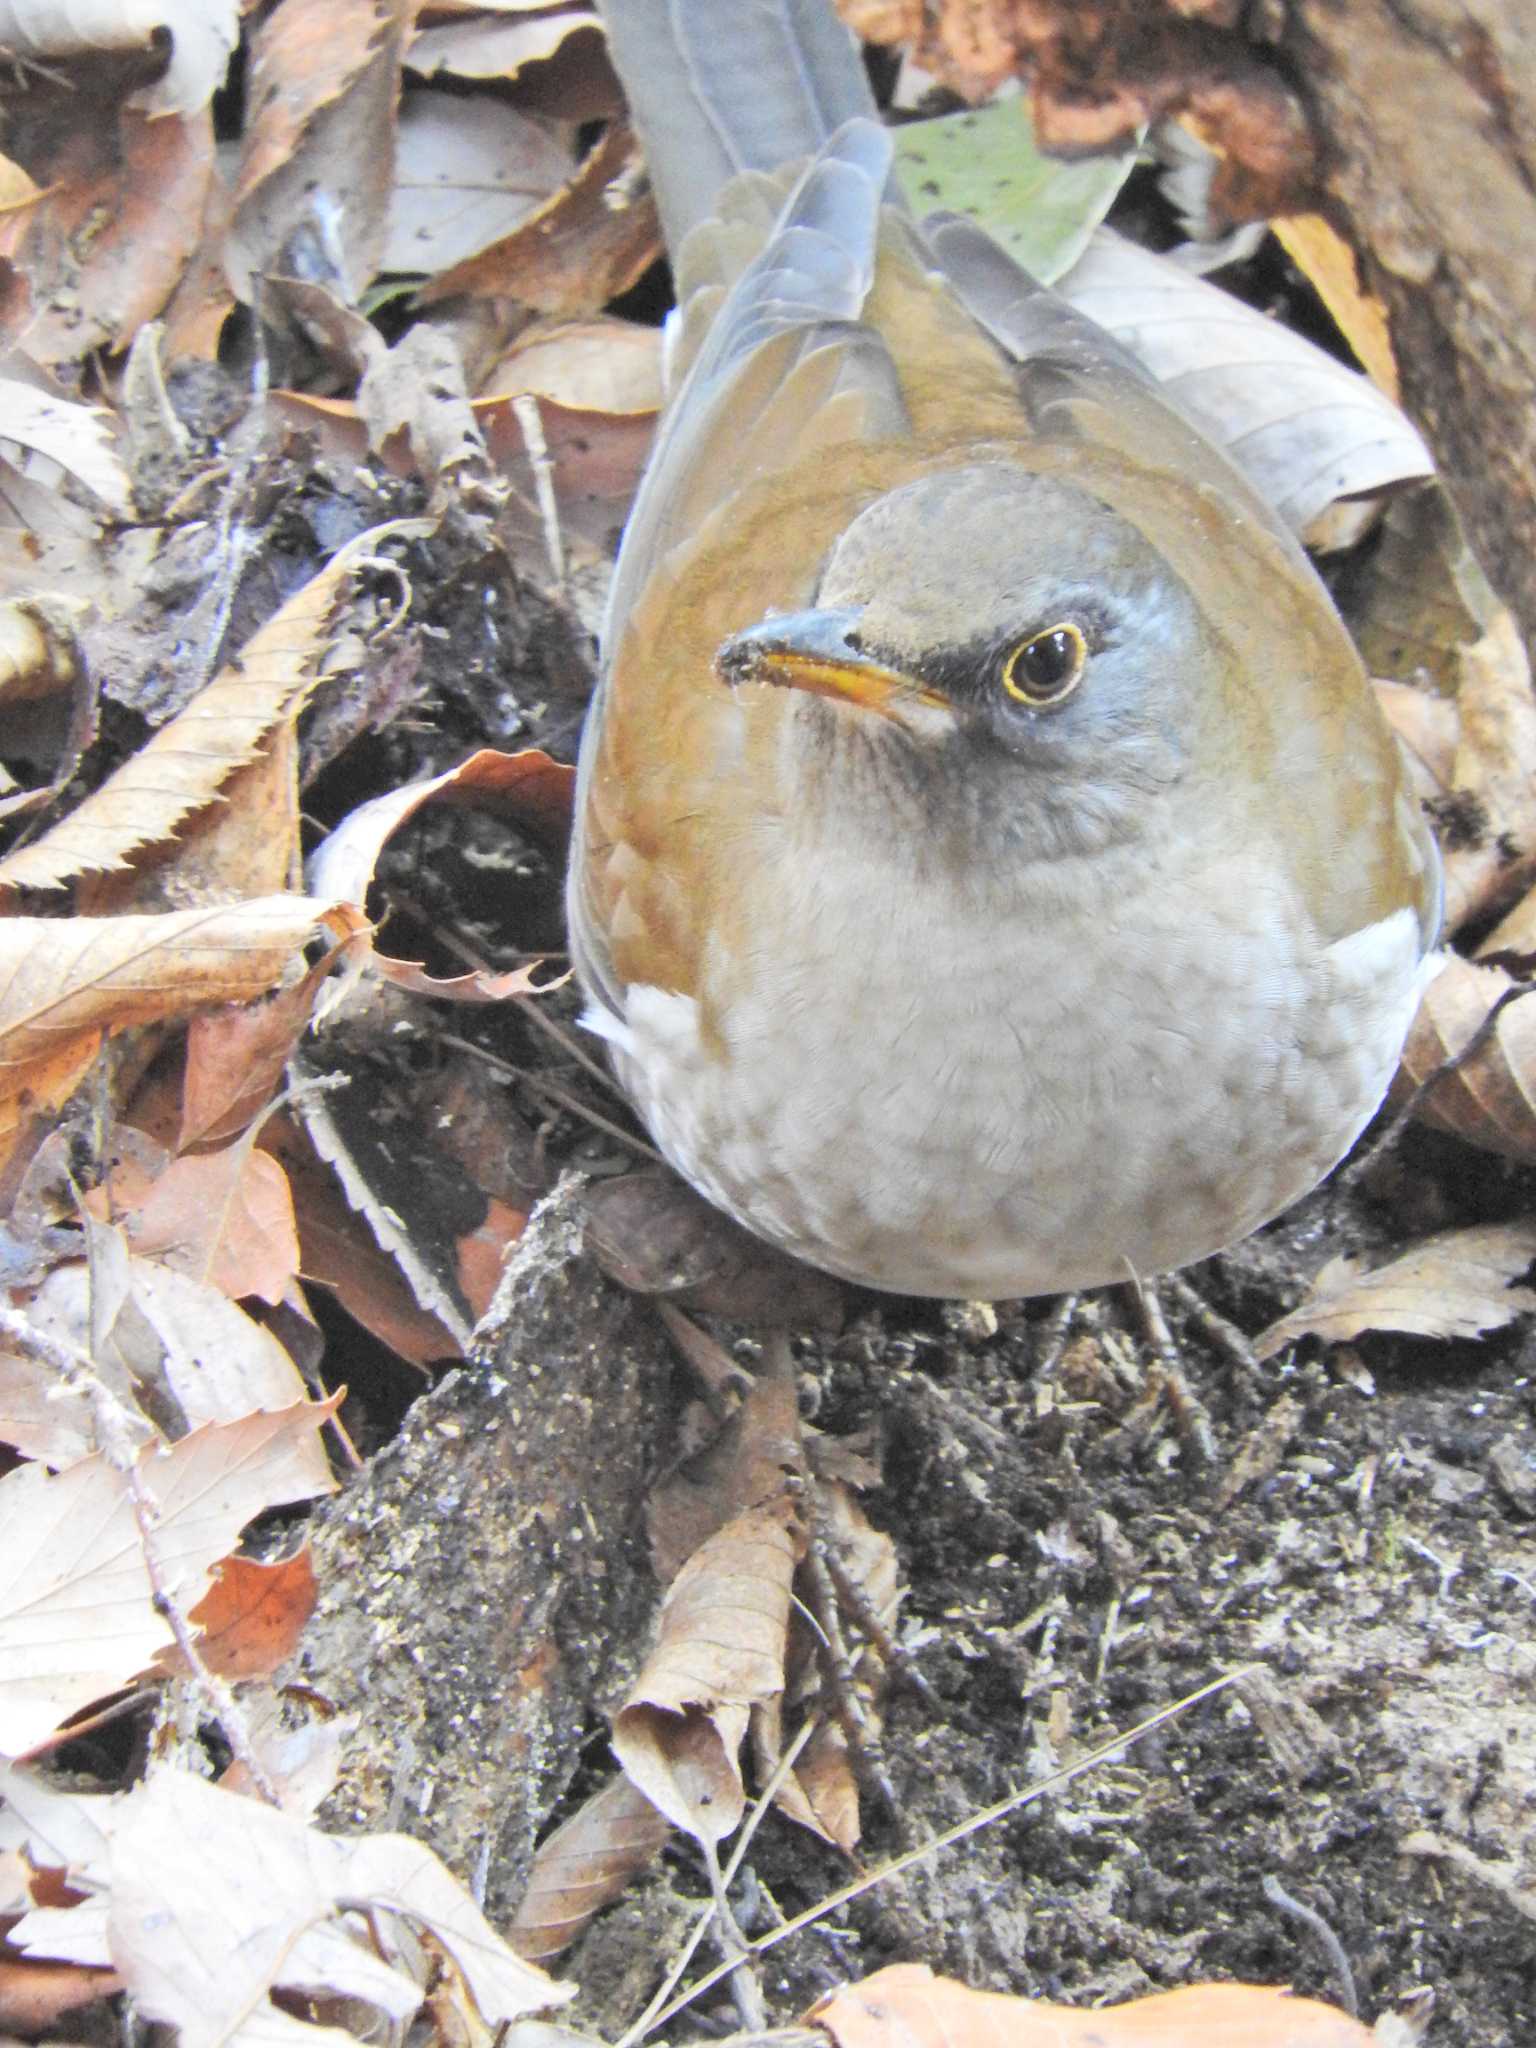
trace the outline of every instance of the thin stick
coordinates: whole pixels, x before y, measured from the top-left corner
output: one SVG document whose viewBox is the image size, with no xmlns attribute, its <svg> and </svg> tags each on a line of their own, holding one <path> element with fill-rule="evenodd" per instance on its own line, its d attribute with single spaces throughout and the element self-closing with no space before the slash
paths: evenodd
<svg viewBox="0 0 1536 2048">
<path fill-rule="evenodd" d="M 727 1888 L 733 1882 L 756 1831 L 820 1721 L 819 1716 L 809 1716 L 782 1754 L 748 1818 L 721 1878 Z M 676 1988 L 713 1919 L 716 1907 L 712 1899 L 702 1912 L 685 1943 L 641 2015 L 617 2042 L 614 2048 L 633 2048 L 651 2029 Z"/>
<path fill-rule="evenodd" d="M 752 1942 L 749 1953 L 760 1953 L 808 1927 L 882 1883 L 1072 1781 L 1206 1699 L 1224 1691 L 1262 1665 L 1248 1664 L 1226 1673 L 1035 1784 L 1014 1793 L 852 1883 Z M 664 2024 L 721 1981 L 735 1964 L 722 1964 L 711 1970 L 639 2028 L 631 2029 L 617 2048 L 630 2048 L 644 2033 Z"/>
</svg>

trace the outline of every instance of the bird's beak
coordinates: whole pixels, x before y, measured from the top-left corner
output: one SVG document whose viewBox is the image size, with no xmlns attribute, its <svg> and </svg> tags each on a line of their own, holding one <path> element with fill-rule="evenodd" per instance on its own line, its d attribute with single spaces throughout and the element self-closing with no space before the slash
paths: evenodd
<svg viewBox="0 0 1536 2048">
<path fill-rule="evenodd" d="M 857 609 L 825 609 L 774 616 L 724 641 L 715 658 L 716 672 L 726 684 L 761 683 L 802 690 L 872 711 L 901 722 L 903 711 L 915 705 L 951 710 L 946 697 L 863 654 L 856 637 L 861 614 Z"/>
</svg>

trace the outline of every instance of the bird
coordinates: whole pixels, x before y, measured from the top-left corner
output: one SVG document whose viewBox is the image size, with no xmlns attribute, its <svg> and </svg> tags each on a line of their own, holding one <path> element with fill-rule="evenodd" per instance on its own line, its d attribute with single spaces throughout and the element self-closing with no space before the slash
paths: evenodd
<svg viewBox="0 0 1536 2048">
<path fill-rule="evenodd" d="M 951 215 L 919 221 L 900 189 L 857 48 L 824 0 L 601 0 L 613 56 L 646 154 L 676 281 L 669 400 L 620 545 L 580 753 L 567 903 L 572 955 L 591 1027 L 658 1148 L 692 1186 L 762 1239 L 846 1281 L 895 1294 L 993 1301 L 1155 1278 L 1232 1245 L 1309 1193 L 1349 1149 L 1382 1102 L 1428 973 L 1441 912 L 1438 854 L 1351 639 L 1299 545 L 1240 474 L 1105 332 L 1027 274 L 978 225 Z"/>
</svg>

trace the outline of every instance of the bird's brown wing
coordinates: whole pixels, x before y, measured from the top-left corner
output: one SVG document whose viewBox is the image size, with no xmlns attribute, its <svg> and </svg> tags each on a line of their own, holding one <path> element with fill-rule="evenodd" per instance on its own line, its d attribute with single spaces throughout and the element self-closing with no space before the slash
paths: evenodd
<svg viewBox="0 0 1536 2048">
<path fill-rule="evenodd" d="M 786 707 L 757 693 L 730 693 L 712 677 L 713 652 L 726 636 L 773 607 L 807 602 L 827 548 L 871 478 L 864 451 L 901 444 L 911 430 L 899 377 L 880 333 L 862 318 L 873 281 L 891 144 L 877 123 L 856 119 L 831 138 L 799 179 L 760 248 L 727 292 L 666 416 L 626 532 L 610 600 L 599 694 L 583 743 L 570 914 L 572 941 L 587 981 L 622 1016 L 624 986 L 639 978 L 691 992 L 697 982 L 697 938 L 720 914 L 708 898 L 710 876 L 729 894 L 720 835 L 735 830 L 730 781 L 772 748 Z"/>
</svg>

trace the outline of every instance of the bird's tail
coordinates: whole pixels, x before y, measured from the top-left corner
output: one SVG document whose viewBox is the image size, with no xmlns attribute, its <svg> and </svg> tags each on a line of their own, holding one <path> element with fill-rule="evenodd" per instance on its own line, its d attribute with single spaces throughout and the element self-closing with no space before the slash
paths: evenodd
<svg viewBox="0 0 1536 2048">
<path fill-rule="evenodd" d="M 690 229 L 713 212 L 720 187 L 741 170 L 770 171 L 814 153 L 847 119 L 876 112 L 856 45 L 827 0 L 599 0 L 615 61 L 645 149 L 668 247 L 675 252 Z"/>
</svg>

